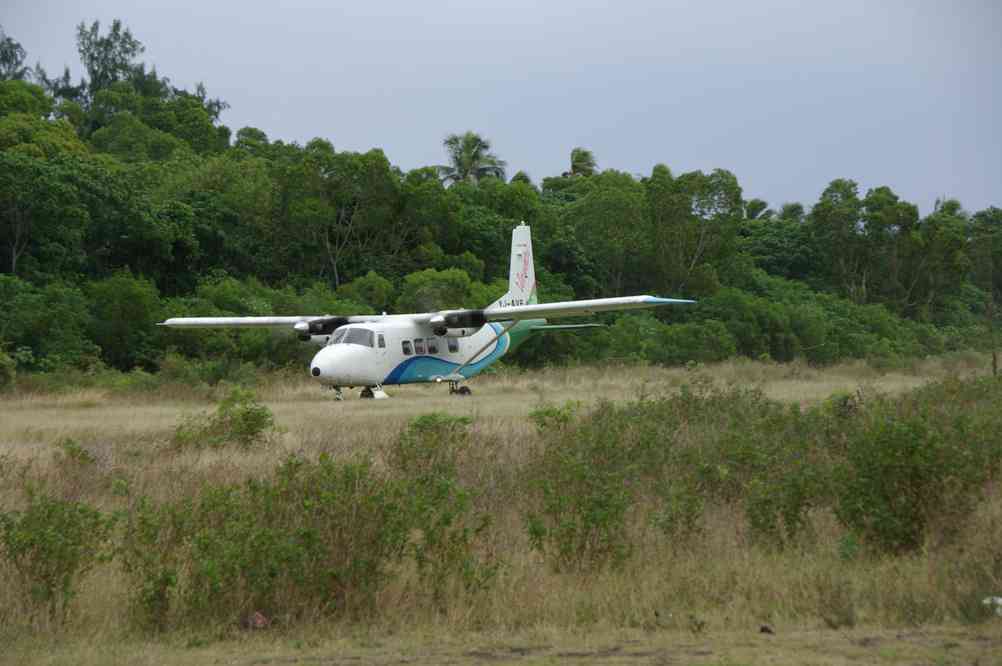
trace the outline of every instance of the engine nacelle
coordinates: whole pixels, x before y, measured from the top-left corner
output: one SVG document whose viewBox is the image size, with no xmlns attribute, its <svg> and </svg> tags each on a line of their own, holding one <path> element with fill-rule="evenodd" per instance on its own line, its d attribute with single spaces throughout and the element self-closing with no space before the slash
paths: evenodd
<svg viewBox="0 0 1002 666">
<path fill-rule="evenodd" d="M 442 337 L 457 338 L 467 337 L 476 333 L 480 329 L 474 328 L 445 328 L 441 329 L 434 329 L 434 333 L 438 336 Z"/>
<path fill-rule="evenodd" d="M 293 325 L 298 337 L 301 341 L 310 341 L 316 336 L 329 336 L 339 327 L 349 323 L 348 317 L 325 317 L 306 322 L 299 322 Z"/>
<path fill-rule="evenodd" d="M 438 315 L 432 318 L 430 322 L 435 335 L 445 337 L 466 337 L 472 335 L 485 325 L 487 321 L 483 310 L 464 310 Z"/>
</svg>

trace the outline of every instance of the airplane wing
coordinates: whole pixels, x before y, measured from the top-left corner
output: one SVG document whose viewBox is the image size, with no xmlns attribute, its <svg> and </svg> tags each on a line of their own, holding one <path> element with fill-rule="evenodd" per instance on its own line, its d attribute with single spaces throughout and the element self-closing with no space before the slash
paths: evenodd
<svg viewBox="0 0 1002 666">
<path fill-rule="evenodd" d="M 696 303 L 692 300 L 644 296 L 619 297 L 489 308 L 485 310 L 454 310 L 408 315 L 365 315 L 343 316 L 319 315 L 229 317 L 183 317 L 171 318 L 157 325 L 175 328 L 240 328 L 255 327 L 292 328 L 302 336 L 331 334 L 338 327 L 351 323 L 373 322 L 391 318 L 409 318 L 416 322 L 428 324 L 438 327 L 479 327 L 488 322 L 513 321 L 529 319 L 546 319 L 594 314 L 600 312 L 648 308 L 666 305 Z"/>
<path fill-rule="evenodd" d="M 483 310 L 486 321 L 507 321 L 527 319 L 547 319 L 571 316 L 588 315 L 601 312 L 648 308 L 673 304 L 690 304 L 696 301 L 684 299 L 660 298 L 646 295 L 641 296 L 619 297 L 512 306 Z"/>
<path fill-rule="evenodd" d="M 291 328 L 301 335 L 327 335 L 340 326 L 350 323 L 358 323 L 370 321 L 378 321 L 384 317 L 377 315 L 333 316 L 329 315 L 298 315 L 294 316 L 258 316 L 236 317 L 182 317 L 170 318 L 157 325 L 174 328 L 254 328 L 258 327 L 275 328 Z"/>
<path fill-rule="evenodd" d="M 692 300 L 643 296 L 619 297 L 509 306 L 497 306 L 482 310 L 450 310 L 411 316 L 415 321 L 429 324 L 434 327 L 443 329 L 454 328 L 479 327 L 488 322 L 502 322 L 532 319 L 546 319 L 586 315 L 602 312 L 649 308 L 665 305 L 696 303 Z"/>
</svg>

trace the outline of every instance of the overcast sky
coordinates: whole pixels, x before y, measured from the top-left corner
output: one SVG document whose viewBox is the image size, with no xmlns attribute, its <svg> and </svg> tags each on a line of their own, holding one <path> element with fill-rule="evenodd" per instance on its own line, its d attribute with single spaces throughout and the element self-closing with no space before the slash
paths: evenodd
<svg viewBox="0 0 1002 666">
<path fill-rule="evenodd" d="M 405 170 L 446 161 L 441 143 L 446 134 L 471 129 L 490 139 L 512 174 L 525 169 L 535 181 L 568 169 L 570 149 L 579 145 L 594 151 L 600 166 L 646 175 L 660 161 L 676 172 L 723 167 L 736 173 L 747 198 L 813 203 L 830 180 L 848 176 L 865 189 L 886 184 L 927 213 L 938 196 L 957 197 L 971 211 L 1002 203 L 1002 6 L 998 0 L 846 0 L 823 2 L 768 0 L 569 2 L 565 0 L 425 1 L 136 0 L 2 0 L 0 25 L 53 74 L 68 64 L 77 76 L 82 71 L 75 48 L 75 25 L 121 18 L 146 48 L 144 59 L 181 87 L 204 81 L 210 94 L 231 103 L 222 120 L 233 129 L 256 126 L 275 139 L 304 142 L 316 136 L 329 138 L 338 150 L 383 149 L 391 161 Z"/>
</svg>

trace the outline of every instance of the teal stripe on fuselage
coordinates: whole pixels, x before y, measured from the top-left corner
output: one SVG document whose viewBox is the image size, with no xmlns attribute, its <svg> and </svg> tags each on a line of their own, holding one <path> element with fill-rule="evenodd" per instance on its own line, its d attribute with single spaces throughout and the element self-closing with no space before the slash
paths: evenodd
<svg viewBox="0 0 1002 666">
<path fill-rule="evenodd" d="M 437 376 L 452 375 L 461 364 L 453 362 L 434 356 L 423 355 L 409 358 L 396 366 L 387 376 L 383 383 L 387 385 L 426 382 Z M 510 346 L 508 333 L 497 339 L 494 349 L 484 358 L 463 368 L 460 374 L 464 377 L 469 378 L 478 373 L 504 355 Z M 491 322 L 491 327 L 495 335 L 504 329 L 501 325 Z"/>
</svg>

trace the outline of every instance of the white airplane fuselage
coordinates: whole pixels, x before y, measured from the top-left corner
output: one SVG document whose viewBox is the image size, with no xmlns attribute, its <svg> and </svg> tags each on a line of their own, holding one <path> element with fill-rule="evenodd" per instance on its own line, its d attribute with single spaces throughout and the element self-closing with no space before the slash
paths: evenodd
<svg viewBox="0 0 1002 666">
<path fill-rule="evenodd" d="M 474 376 L 509 352 L 528 335 L 530 329 L 546 320 L 526 320 L 499 336 L 507 324 L 493 322 L 471 331 L 471 335 L 450 337 L 435 335 L 431 327 L 417 323 L 407 316 L 389 316 L 378 322 L 353 324 L 338 328 L 332 336 L 324 336 L 325 345 L 314 357 L 310 365 L 311 375 L 324 385 L 341 387 L 389 385 L 435 381 L 459 374 L 465 378 Z"/>
</svg>

